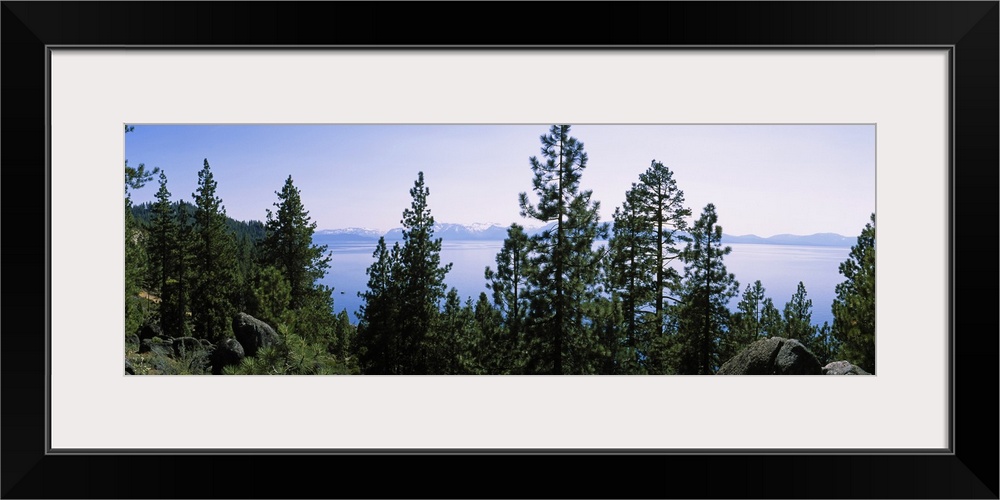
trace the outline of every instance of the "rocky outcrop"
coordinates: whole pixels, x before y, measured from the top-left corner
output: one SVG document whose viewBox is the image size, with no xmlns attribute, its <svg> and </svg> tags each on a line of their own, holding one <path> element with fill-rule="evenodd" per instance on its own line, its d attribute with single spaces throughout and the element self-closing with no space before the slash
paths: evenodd
<svg viewBox="0 0 1000 500">
<path fill-rule="evenodd" d="M 716 374 L 721 375 L 819 375 L 823 373 L 817 358 L 802 344 L 798 340 L 772 337 L 754 342 L 745 349 L 723 364 Z"/>
<path fill-rule="evenodd" d="M 245 313 L 240 312 L 234 317 L 232 326 L 236 339 L 241 345 L 246 356 L 254 356 L 258 349 L 266 347 L 280 343 L 280 338 L 273 328 L 265 323 Z"/>
<path fill-rule="evenodd" d="M 828 364 L 822 368 L 823 375 L 872 375 L 870 373 L 855 365 L 854 365 L 847 361 L 835 361 Z"/>
<path fill-rule="evenodd" d="M 245 357 L 245 353 L 241 344 L 236 339 L 228 338 L 218 343 L 215 347 L 211 356 L 212 373 L 219 376 L 225 366 L 236 365 L 240 364 Z"/>
</svg>

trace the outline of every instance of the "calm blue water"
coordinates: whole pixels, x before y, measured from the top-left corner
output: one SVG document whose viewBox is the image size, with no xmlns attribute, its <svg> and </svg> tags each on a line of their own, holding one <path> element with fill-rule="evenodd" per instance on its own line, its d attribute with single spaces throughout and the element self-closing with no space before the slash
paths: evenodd
<svg viewBox="0 0 1000 500">
<path fill-rule="evenodd" d="M 814 324 L 821 324 L 825 321 L 832 323 L 831 305 L 835 296 L 834 287 L 844 279 L 838 272 L 838 265 L 848 258 L 850 247 L 823 247 L 753 244 L 731 244 L 732 253 L 724 258 L 727 270 L 735 275 L 740 292 L 731 302 L 731 309 L 735 308 L 746 286 L 759 279 L 766 290 L 765 295 L 771 298 L 780 312 L 795 292 L 799 281 L 803 282 L 813 306 L 812 319 Z M 334 287 L 335 311 L 347 308 L 353 322 L 357 319 L 355 314 L 363 301 L 356 293 L 366 290 L 367 282 L 366 268 L 373 262 L 374 243 L 348 243 L 329 247 L 331 256 L 331 268 L 321 283 Z M 495 267 L 495 257 L 502 245 L 502 241 L 444 241 L 441 253 L 442 263 L 452 262 L 453 267 L 446 277 L 447 286 L 456 287 L 463 301 L 470 296 L 475 302 L 480 292 L 487 291 L 483 273 L 486 266 Z"/>
</svg>

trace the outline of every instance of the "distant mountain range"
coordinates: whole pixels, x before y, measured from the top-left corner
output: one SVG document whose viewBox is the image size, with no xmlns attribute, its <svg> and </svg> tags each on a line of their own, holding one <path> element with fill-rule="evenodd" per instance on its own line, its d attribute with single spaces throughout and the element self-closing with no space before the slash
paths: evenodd
<svg viewBox="0 0 1000 500">
<path fill-rule="evenodd" d="M 847 237 L 833 233 L 818 233 L 810 235 L 801 235 L 781 234 L 765 238 L 754 235 L 742 235 L 738 236 L 723 234 L 722 242 L 728 244 L 760 244 L 845 247 L 856 245 L 856 237 Z M 446 241 L 501 241 L 506 238 L 508 226 L 492 223 L 482 223 L 469 225 L 442 223 L 434 226 L 434 235 Z M 316 230 L 313 237 L 314 244 L 325 245 L 348 243 L 376 242 L 379 238 L 384 236 L 387 242 L 401 241 L 403 228 L 394 228 L 383 234 L 378 230 L 362 228 Z M 535 228 L 526 228 L 526 233 L 533 235 L 554 227 L 554 223 L 546 226 Z"/>
<path fill-rule="evenodd" d="M 857 243 L 857 237 L 852 238 L 833 233 L 817 233 L 810 235 L 801 235 L 781 234 L 765 238 L 754 235 L 748 235 L 736 236 L 723 234 L 722 243 L 739 243 L 785 245 L 849 247 Z"/>
<path fill-rule="evenodd" d="M 445 240 L 458 240 L 467 241 L 471 240 L 492 241 L 505 239 L 507 234 L 507 227 L 496 224 L 478 224 L 466 225 L 442 223 L 434 225 L 434 235 Z M 381 233 L 377 230 L 365 228 L 346 228 L 342 229 L 316 230 L 313 238 L 314 242 L 320 244 L 326 244 L 344 242 L 362 242 L 369 241 L 374 242 L 384 236 L 387 242 L 402 241 L 403 228 L 394 228 L 385 233 Z"/>
</svg>

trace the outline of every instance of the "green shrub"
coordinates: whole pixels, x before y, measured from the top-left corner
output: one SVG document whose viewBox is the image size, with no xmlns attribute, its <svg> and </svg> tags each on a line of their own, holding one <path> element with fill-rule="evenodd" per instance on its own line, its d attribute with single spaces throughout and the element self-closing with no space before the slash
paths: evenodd
<svg viewBox="0 0 1000 500">
<path fill-rule="evenodd" d="M 222 373 L 232 375 L 328 375 L 357 373 L 357 369 L 351 370 L 329 353 L 326 344 L 322 342 L 309 342 L 291 331 L 285 324 L 279 324 L 276 330 L 282 340 L 279 344 L 259 349 L 254 357 L 245 357 L 240 365 L 226 367 Z"/>
</svg>

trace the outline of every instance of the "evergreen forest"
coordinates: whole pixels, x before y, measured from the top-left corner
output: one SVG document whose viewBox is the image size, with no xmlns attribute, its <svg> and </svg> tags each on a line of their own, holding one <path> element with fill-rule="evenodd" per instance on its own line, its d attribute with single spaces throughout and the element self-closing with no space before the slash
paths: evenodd
<svg viewBox="0 0 1000 500">
<path fill-rule="evenodd" d="M 421 172 L 414 172 L 409 206 L 399 207 L 403 240 L 389 244 L 383 237 L 374 245 L 362 306 L 355 316 L 335 306 L 333 289 L 319 283 L 331 267 L 327 246 L 313 244 L 316 228 L 291 174 L 277 189 L 264 221 L 236 221 L 227 216 L 208 158 L 204 160 L 195 193 L 171 193 L 166 171 L 125 163 L 125 371 L 135 374 L 312 375 L 359 374 L 454 375 L 710 375 L 756 342 L 774 337 L 798 341 L 823 365 L 843 359 L 867 372 L 875 373 L 875 213 L 838 269 L 844 280 L 836 287 L 832 323 L 812 323 L 813 303 L 801 281 L 793 297 L 769 297 L 765 284 L 751 275 L 742 283 L 725 266 L 731 248 L 721 243 L 724 218 L 713 203 L 690 208 L 671 168 L 655 158 L 633 182 L 609 221 L 600 220 L 600 201 L 580 185 L 588 166 L 588 153 L 569 125 L 554 125 L 540 139 L 539 153 L 524 152 L 533 190 L 512 197 L 524 222 L 511 224 L 494 264 L 482 269 L 486 285 L 476 297 L 462 297 L 447 283 L 451 264 L 441 260 L 442 239 L 436 236 L 431 189 Z M 129 193 L 151 182 L 158 186 L 154 202 L 133 204 Z M 533 235 L 524 230 L 528 224 L 547 228 Z"/>
</svg>

